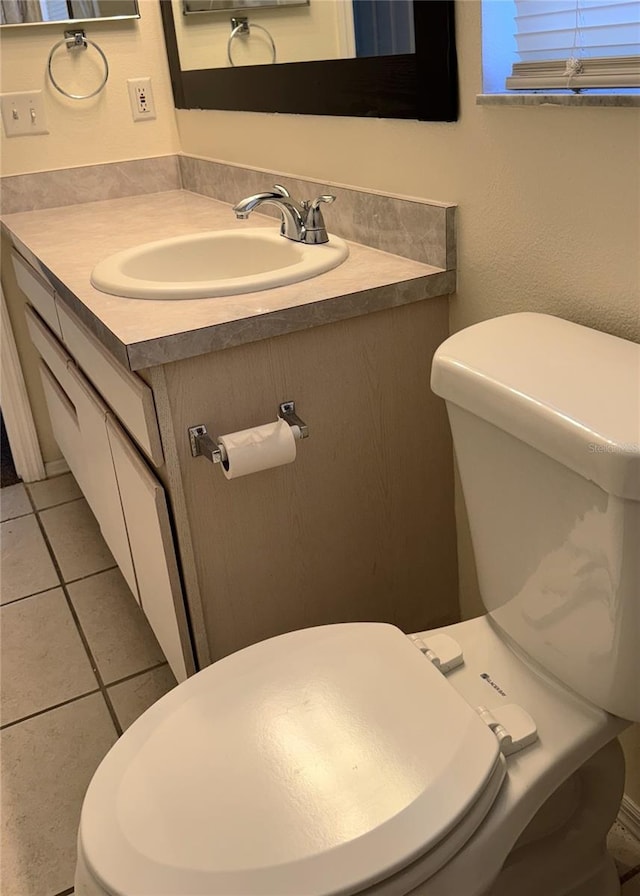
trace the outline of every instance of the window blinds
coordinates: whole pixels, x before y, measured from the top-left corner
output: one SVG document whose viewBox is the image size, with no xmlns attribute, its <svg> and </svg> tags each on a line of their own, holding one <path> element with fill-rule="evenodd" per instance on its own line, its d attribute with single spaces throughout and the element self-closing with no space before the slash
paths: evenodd
<svg viewBox="0 0 640 896">
<path fill-rule="evenodd" d="M 640 86 L 640 0 L 515 0 L 516 12 L 515 16 L 517 53 L 520 60 L 514 64 L 511 76 L 506 79 L 507 89 L 582 88 L 615 88 Z"/>
</svg>

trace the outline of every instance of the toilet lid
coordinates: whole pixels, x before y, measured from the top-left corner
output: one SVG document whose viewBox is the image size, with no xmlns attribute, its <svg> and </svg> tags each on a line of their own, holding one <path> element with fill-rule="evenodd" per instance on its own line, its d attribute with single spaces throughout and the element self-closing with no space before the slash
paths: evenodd
<svg viewBox="0 0 640 896">
<path fill-rule="evenodd" d="M 83 805 L 79 839 L 88 868 L 107 892 L 161 896 L 348 896 L 392 875 L 433 848 L 463 820 L 495 775 L 500 759 L 496 738 L 447 680 L 397 628 L 383 623 L 331 625 L 289 633 L 254 645 L 213 664 L 166 695 L 125 732 L 97 770 Z"/>
</svg>

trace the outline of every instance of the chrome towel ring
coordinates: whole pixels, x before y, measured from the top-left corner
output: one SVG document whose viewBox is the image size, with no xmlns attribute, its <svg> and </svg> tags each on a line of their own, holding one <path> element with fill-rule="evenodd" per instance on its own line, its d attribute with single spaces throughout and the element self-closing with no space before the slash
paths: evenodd
<svg viewBox="0 0 640 896">
<path fill-rule="evenodd" d="M 86 38 L 84 30 L 70 30 L 64 32 L 65 37 L 54 45 L 49 54 L 47 65 L 48 76 L 55 89 L 68 98 L 76 100 L 81 100 L 90 98 L 98 94 L 106 85 L 109 75 L 109 67 L 107 59 L 101 48 L 94 42 Z M 104 77 L 100 84 L 95 90 L 90 93 L 84 94 L 73 94 L 68 92 L 58 84 L 54 77 L 52 69 L 52 62 L 55 51 L 64 44 L 68 51 L 85 50 L 90 46 L 94 48 L 100 56 L 104 64 Z"/>
<path fill-rule="evenodd" d="M 227 45 L 227 52 L 228 60 L 231 66 L 235 66 L 231 53 L 232 43 L 237 36 L 250 35 L 252 29 L 257 29 L 263 32 L 269 43 L 272 55 L 272 63 L 276 63 L 276 49 L 274 41 L 269 31 L 262 26 L 254 24 L 250 26 L 248 18 L 244 17 L 233 17 L 230 19 L 232 28 Z"/>
</svg>

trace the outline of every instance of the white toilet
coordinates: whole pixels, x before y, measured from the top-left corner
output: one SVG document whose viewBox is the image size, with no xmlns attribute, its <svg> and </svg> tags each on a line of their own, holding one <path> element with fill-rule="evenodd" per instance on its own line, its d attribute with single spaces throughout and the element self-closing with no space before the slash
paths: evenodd
<svg viewBox="0 0 640 896">
<path fill-rule="evenodd" d="M 168 693 L 124 733 L 97 770 L 84 801 L 79 834 L 75 896 L 485 896 L 612 896 L 620 891 L 615 868 L 605 849 L 606 834 L 616 816 L 622 794 L 624 766 L 616 735 L 640 716 L 640 346 L 545 315 L 521 313 L 484 322 L 452 336 L 435 354 L 431 387 L 447 401 L 487 616 L 409 637 L 386 623 L 337 624 L 293 632 L 253 645 L 210 666 Z"/>
</svg>

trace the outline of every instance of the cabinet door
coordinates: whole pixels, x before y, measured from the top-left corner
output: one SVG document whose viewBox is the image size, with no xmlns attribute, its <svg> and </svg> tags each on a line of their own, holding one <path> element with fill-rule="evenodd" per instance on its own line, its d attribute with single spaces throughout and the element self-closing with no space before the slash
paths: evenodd
<svg viewBox="0 0 640 896">
<path fill-rule="evenodd" d="M 122 508 L 106 428 L 106 405 L 75 365 L 58 341 L 34 312 L 26 308 L 26 318 L 33 344 L 46 363 L 41 364 L 41 373 L 54 436 L 64 456 L 99 524 L 102 534 L 135 598 L 139 602 L 138 592 Z"/>
<path fill-rule="evenodd" d="M 138 585 L 141 606 L 178 681 L 182 681 L 195 670 L 165 495 L 162 487 L 145 464 L 116 420 L 108 413 L 107 428 Z"/>
<path fill-rule="evenodd" d="M 75 406 L 45 363 L 41 359 L 39 366 L 45 398 L 51 422 L 54 437 L 65 459 L 79 486 L 83 491 L 87 479 L 82 444 L 82 439 Z"/>
<path fill-rule="evenodd" d="M 75 407 L 81 438 L 84 470 L 81 485 L 84 495 L 98 522 L 103 536 L 135 598 L 139 603 L 139 598 L 123 512 L 106 429 L 107 408 L 82 374 L 73 365 L 69 365 L 68 372 L 70 397 Z"/>
</svg>

